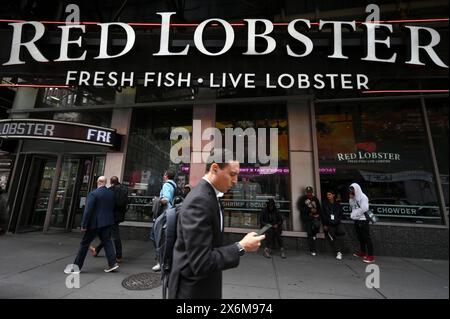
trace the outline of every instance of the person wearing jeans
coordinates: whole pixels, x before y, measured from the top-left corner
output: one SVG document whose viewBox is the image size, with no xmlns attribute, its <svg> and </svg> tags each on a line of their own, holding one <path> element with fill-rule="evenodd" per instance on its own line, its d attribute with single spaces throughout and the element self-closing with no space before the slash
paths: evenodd
<svg viewBox="0 0 450 319">
<path fill-rule="evenodd" d="M 362 191 L 361 187 L 357 183 L 353 183 L 349 188 L 349 202 L 351 210 L 351 218 L 355 223 L 355 229 L 360 246 L 360 251 L 353 254 L 356 257 L 362 257 L 364 262 L 368 263 L 372 263 L 375 261 L 374 254 L 374 250 L 372 240 L 370 235 L 370 231 L 369 222 L 364 214 L 369 210 L 369 202 L 368 198 Z"/>
</svg>

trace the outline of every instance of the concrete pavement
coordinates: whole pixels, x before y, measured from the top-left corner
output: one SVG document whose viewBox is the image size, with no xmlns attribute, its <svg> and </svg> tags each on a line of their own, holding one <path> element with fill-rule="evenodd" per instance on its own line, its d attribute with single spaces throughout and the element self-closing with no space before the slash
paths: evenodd
<svg viewBox="0 0 450 319">
<path fill-rule="evenodd" d="M 288 250 L 288 259 L 281 259 L 277 254 L 271 259 L 264 258 L 261 252 L 244 256 L 239 267 L 224 272 L 224 281 L 223 292 L 224 298 L 237 299 L 331 299 L 353 298 L 360 299 L 408 298 L 449 299 L 449 260 L 430 260 L 386 257 L 378 256 L 376 262 L 380 270 L 380 288 L 370 289 L 366 287 L 366 265 L 360 260 L 348 255 L 340 262 L 330 255 L 309 256 L 306 252 Z M 123 241 L 124 261 L 117 273 L 103 273 L 107 258 L 87 256 L 83 270 L 80 276 L 80 288 L 68 289 L 65 284 L 67 276 L 63 272 L 66 265 L 73 262 L 81 237 L 80 233 L 29 233 L 16 235 L 0 236 L 0 298 L 86 298 L 90 299 L 101 298 L 121 299 L 126 298 L 161 298 L 161 288 L 137 291 L 125 289 L 122 285 L 123 279 L 131 275 L 151 271 L 154 261 L 151 243 L 142 241 Z"/>
</svg>

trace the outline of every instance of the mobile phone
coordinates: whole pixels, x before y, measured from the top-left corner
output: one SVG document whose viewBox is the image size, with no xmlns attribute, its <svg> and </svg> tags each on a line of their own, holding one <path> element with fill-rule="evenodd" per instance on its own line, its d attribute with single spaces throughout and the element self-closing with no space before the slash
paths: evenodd
<svg viewBox="0 0 450 319">
<path fill-rule="evenodd" d="M 271 228 L 272 228 L 272 225 L 270 224 L 268 224 L 266 225 L 257 232 L 257 236 L 261 236 L 262 235 L 266 232 Z"/>
</svg>

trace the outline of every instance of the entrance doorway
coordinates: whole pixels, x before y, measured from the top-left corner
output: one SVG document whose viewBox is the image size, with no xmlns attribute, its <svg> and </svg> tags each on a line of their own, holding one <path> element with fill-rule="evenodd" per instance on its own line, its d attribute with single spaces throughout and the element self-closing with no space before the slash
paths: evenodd
<svg viewBox="0 0 450 319">
<path fill-rule="evenodd" d="M 57 161 L 57 157 L 48 157 L 36 156 L 31 159 L 30 169 L 25 189 L 20 211 L 21 213 L 19 220 L 19 227 L 17 231 L 22 232 L 43 230 L 45 218 L 49 202 L 52 183 L 55 176 L 55 173 Z"/>
<path fill-rule="evenodd" d="M 91 191 L 96 188 L 96 181 L 99 176 L 103 175 L 105 163 L 105 156 L 64 156 L 59 167 L 57 157 L 53 156 L 41 156 L 36 155 L 31 158 L 30 168 L 23 194 L 18 225 L 16 232 L 38 231 L 43 230 L 48 210 L 52 206 L 49 219 L 49 228 L 53 229 L 68 230 L 79 227 L 86 202 L 87 194 Z M 55 190 L 52 194 L 53 181 L 59 176 Z"/>
<path fill-rule="evenodd" d="M 75 229 L 80 228 L 82 217 L 86 203 L 88 193 L 97 187 L 97 182 L 98 177 L 102 176 L 104 172 L 105 162 L 105 156 L 97 156 L 95 157 L 85 158 L 81 160 L 78 173 L 77 184 L 75 188 L 75 193 L 73 207 L 71 210 L 70 218 L 66 227 L 66 229 Z"/>
</svg>

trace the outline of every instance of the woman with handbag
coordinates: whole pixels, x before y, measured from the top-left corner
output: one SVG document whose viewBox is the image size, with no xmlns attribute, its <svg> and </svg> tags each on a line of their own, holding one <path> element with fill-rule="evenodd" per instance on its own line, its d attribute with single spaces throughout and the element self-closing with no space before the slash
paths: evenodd
<svg viewBox="0 0 450 319">
<path fill-rule="evenodd" d="M 373 251 L 373 245 L 370 233 L 369 221 L 366 216 L 366 214 L 369 210 L 369 202 L 368 198 L 362 191 L 361 187 L 357 183 L 353 183 L 349 188 L 349 202 L 351 210 L 351 219 L 355 221 L 355 229 L 358 239 L 360 243 L 360 251 L 353 254 L 356 257 L 362 257 L 364 262 L 369 263 L 375 262 Z"/>
</svg>

